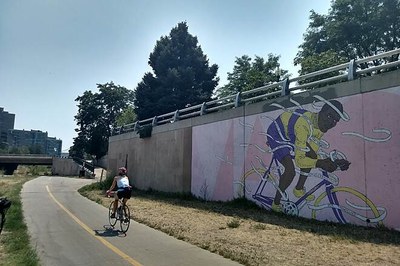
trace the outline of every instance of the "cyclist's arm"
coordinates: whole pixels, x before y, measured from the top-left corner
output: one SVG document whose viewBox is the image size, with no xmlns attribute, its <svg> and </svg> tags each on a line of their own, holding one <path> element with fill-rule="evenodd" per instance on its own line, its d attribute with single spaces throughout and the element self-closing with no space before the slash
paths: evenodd
<svg viewBox="0 0 400 266">
<path fill-rule="evenodd" d="M 116 185 L 116 179 L 115 177 L 110 188 L 107 192 L 113 191 Z"/>
</svg>

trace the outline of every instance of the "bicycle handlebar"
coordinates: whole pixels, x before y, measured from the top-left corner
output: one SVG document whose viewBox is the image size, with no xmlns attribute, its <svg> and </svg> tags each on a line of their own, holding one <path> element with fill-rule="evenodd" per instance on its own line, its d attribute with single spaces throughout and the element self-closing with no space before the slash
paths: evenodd
<svg viewBox="0 0 400 266">
<path fill-rule="evenodd" d="M 333 162 L 338 159 L 343 159 L 347 160 L 346 156 L 342 152 L 335 150 L 334 150 L 329 153 L 329 157 L 331 160 Z"/>
<path fill-rule="evenodd" d="M 113 196 L 115 192 L 116 191 L 112 191 L 108 190 L 106 192 L 106 196 L 109 197 Z"/>
<path fill-rule="evenodd" d="M 113 196 L 116 192 L 117 191 L 113 191 L 107 190 L 106 193 L 107 198 L 108 197 Z M 132 189 L 132 186 L 130 186 L 126 188 Z"/>
</svg>

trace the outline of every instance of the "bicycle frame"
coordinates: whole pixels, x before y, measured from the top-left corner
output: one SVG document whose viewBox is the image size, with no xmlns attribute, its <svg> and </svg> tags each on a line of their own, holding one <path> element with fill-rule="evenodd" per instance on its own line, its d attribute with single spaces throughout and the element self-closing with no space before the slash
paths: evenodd
<svg viewBox="0 0 400 266">
<path fill-rule="evenodd" d="M 336 195 L 332 190 L 334 187 L 332 183 L 325 179 L 314 186 L 295 202 L 292 202 L 288 200 L 286 202 L 292 203 L 296 206 L 297 210 L 296 216 L 298 215 L 298 211 L 306 204 L 306 200 L 308 196 L 309 196 L 315 192 L 324 185 L 325 187 L 327 196 L 330 204 L 334 206 L 338 206 L 340 205 Z M 277 170 L 280 178 L 282 174 L 280 169 L 278 160 L 273 156 L 270 164 L 268 168 L 265 172 L 255 194 L 253 195 L 253 199 L 257 200 L 264 206 L 270 209 L 273 203 L 274 197 L 265 196 L 261 194 L 265 187 L 267 183 L 266 178 L 271 172 L 271 167 L 274 162 L 277 167 Z M 340 208 L 332 208 L 334 214 L 336 218 L 339 222 L 344 224 L 347 223 L 345 218 Z M 321 169 L 322 175 L 329 179 L 327 172 Z"/>
<path fill-rule="evenodd" d="M 118 198 L 118 201 L 116 211 L 117 212 L 119 208 L 125 206 L 123 205 L 127 205 L 123 203 L 124 198 Z M 112 197 L 115 201 L 114 194 L 117 192 L 113 191 L 109 193 L 108 196 L 112 196 Z"/>
<path fill-rule="evenodd" d="M 130 222 L 130 211 L 128 205 L 125 203 L 124 205 L 124 198 L 120 198 L 117 203 L 117 207 L 115 210 L 114 215 L 116 215 L 112 218 L 111 219 L 111 214 L 114 207 L 115 199 L 110 203 L 109 212 L 109 221 L 111 226 L 114 227 L 117 221 L 119 220 L 120 222 L 121 232 L 126 233 L 129 228 Z M 108 197 L 109 196 L 115 193 L 114 192 L 112 193 L 108 193 Z"/>
</svg>

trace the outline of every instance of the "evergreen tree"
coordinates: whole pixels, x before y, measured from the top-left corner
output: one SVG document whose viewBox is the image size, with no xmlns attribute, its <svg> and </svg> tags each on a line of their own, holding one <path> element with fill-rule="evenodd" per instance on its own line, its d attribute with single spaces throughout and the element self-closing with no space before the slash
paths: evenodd
<svg viewBox="0 0 400 266">
<path fill-rule="evenodd" d="M 188 104 L 194 105 L 210 100 L 213 91 L 217 85 L 219 80 L 216 76 L 218 68 L 216 64 L 209 66 L 209 62 L 198 43 L 197 37 L 193 36 L 189 34 L 186 22 L 181 22 L 171 30 L 169 36 L 163 36 L 156 44 L 153 51 L 149 57 L 149 65 L 153 68 L 153 73 L 146 73 L 137 87 L 135 91 L 135 111 L 139 120 L 145 119 L 184 108 Z"/>
</svg>

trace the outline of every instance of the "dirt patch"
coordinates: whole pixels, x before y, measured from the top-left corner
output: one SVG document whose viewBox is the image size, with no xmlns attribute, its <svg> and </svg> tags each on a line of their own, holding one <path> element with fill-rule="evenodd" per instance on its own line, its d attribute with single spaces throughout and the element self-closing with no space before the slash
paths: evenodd
<svg viewBox="0 0 400 266">
<path fill-rule="evenodd" d="M 241 204 L 236 205 L 166 197 L 140 192 L 135 192 L 129 203 L 133 219 L 170 235 L 246 265 L 382 265 L 400 265 L 400 233 L 383 229 L 375 229 L 318 222 L 309 220 L 271 213 L 251 205 Z M 102 192 L 98 191 L 85 192 L 91 199 L 107 207 L 112 200 L 104 197 Z"/>
</svg>

